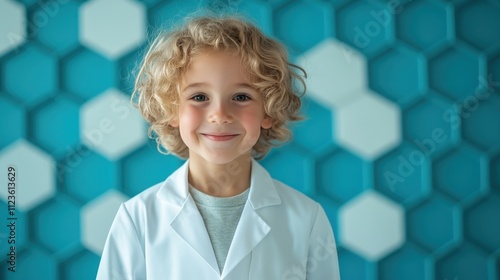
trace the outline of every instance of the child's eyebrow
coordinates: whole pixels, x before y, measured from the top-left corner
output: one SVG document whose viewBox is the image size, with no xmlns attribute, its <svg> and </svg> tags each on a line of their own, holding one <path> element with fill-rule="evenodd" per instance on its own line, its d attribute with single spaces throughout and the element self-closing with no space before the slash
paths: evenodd
<svg viewBox="0 0 500 280">
<path fill-rule="evenodd" d="M 188 89 L 193 88 L 201 87 L 205 86 L 209 86 L 209 84 L 207 83 L 202 82 L 198 82 L 196 83 L 192 83 L 183 88 L 182 91 L 183 92 Z M 257 89 L 250 84 L 246 83 L 237 83 L 233 85 L 236 88 L 246 88 L 250 90 L 255 90 Z"/>
</svg>

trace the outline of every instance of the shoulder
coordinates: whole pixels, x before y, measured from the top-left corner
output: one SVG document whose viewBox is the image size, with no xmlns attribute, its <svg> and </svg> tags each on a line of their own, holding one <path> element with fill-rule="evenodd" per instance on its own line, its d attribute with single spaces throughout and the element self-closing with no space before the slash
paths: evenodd
<svg viewBox="0 0 500 280">
<path fill-rule="evenodd" d="M 273 179 L 273 182 L 277 192 L 282 200 L 282 203 L 292 207 L 298 207 L 304 210 L 318 211 L 319 204 L 315 201 L 306 195 L 295 189 L 287 185 L 280 181 Z"/>
<path fill-rule="evenodd" d="M 148 205 L 156 205 L 158 199 L 157 196 L 158 191 L 164 183 L 160 182 L 148 188 L 124 202 L 123 205 L 128 212 L 134 212 L 142 209 L 147 210 L 144 208 Z"/>
</svg>

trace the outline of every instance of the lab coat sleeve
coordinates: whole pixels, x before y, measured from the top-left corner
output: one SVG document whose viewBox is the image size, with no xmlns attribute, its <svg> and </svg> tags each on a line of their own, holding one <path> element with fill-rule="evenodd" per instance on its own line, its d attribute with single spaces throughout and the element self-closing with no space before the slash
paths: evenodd
<svg viewBox="0 0 500 280">
<path fill-rule="evenodd" d="M 340 279 L 337 251 L 333 231 L 328 219 L 321 205 L 317 204 L 318 209 L 314 223 L 310 234 L 307 265 L 307 280 L 336 280 Z"/>
<path fill-rule="evenodd" d="M 104 247 L 97 275 L 96 280 L 112 280 L 116 279 L 125 280 L 137 280 L 146 279 L 145 261 L 143 248 L 140 241 L 136 228 L 125 206 L 122 204 L 119 208 L 111 227 Z"/>
</svg>

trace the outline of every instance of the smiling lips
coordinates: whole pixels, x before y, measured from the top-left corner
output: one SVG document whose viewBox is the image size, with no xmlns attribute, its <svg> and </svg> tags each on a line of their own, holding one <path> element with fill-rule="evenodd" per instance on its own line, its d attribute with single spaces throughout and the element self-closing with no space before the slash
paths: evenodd
<svg viewBox="0 0 500 280">
<path fill-rule="evenodd" d="M 208 134 L 202 133 L 203 136 L 210 140 L 215 141 L 229 141 L 239 135 L 237 134 Z"/>
</svg>

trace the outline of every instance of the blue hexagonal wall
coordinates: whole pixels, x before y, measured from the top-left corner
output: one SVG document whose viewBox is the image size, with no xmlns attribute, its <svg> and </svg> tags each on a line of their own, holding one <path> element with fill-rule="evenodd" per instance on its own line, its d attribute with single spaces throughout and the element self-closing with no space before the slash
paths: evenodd
<svg viewBox="0 0 500 280">
<path fill-rule="evenodd" d="M 452 14 L 452 7 L 436 1 L 429 1 L 414 1 L 405 6 L 396 17 L 397 29 L 396 28 L 397 36 L 406 42 L 422 50 L 427 51 L 432 50 L 447 43 L 448 40 L 451 39 L 452 32 L 448 26 L 448 22 Z"/>
<path fill-rule="evenodd" d="M 480 28 L 480 26 L 496 26 L 500 25 L 500 19 L 498 15 L 500 12 L 500 7 L 496 1 L 488 1 L 483 0 L 479 1 L 472 1 L 466 5 L 462 6 L 457 12 L 456 19 L 457 31 L 458 37 L 479 48 L 484 49 L 492 47 L 499 46 L 500 38 L 500 34 L 492 29 L 490 28 Z"/>
<path fill-rule="evenodd" d="M 71 93 L 73 93 L 85 99 L 91 99 L 111 87 L 114 87 L 117 83 L 117 76 L 115 63 L 106 59 L 106 58 L 89 50 L 81 49 L 69 55 L 62 60 L 62 74 L 63 80 L 62 82 L 65 90 Z"/>
<path fill-rule="evenodd" d="M 430 251 L 442 251 L 456 244 L 461 239 L 462 235 L 459 229 L 461 228 L 461 213 L 458 203 L 454 203 L 442 195 L 435 194 L 424 202 L 409 211 L 408 216 L 408 237 L 421 247 Z"/>
<path fill-rule="evenodd" d="M 68 153 L 71 148 L 76 146 L 79 142 L 79 104 L 63 96 L 59 96 L 49 104 L 35 111 L 33 115 L 33 127 L 34 137 L 39 145 L 58 157 L 60 157 Z"/>
<path fill-rule="evenodd" d="M 64 54 L 78 46 L 78 13 L 80 5 L 79 3 L 72 1 L 52 1 L 36 6 L 36 10 L 32 14 L 31 21 L 33 30 L 32 31 L 40 42 L 46 45 L 56 52 L 62 54 Z"/>
<path fill-rule="evenodd" d="M 279 8 L 274 11 L 274 33 L 293 50 L 299 53 L 305 51 L 325 38 L 325 29 L 328 27 L 325 23 L 327 9 L 318 3 L 313 3 L 305 1 L 290 1 L 289 3 Z M 292 29 L 295 32 L 288 32 Z"/>
<path fill-rule="evenodd" d="M 2 64 L 0 70 L 2 74 L 2 83 L 5 91 L 23 101 L 23 105 L 33 106 L 39 103 L 55 93 L 56 87 L 58 83 L 57 66 L 57 62 L 51 54 L 33 43 L 26 46 L 21 49 Z"/>
<path fill-rule="evenodd" d="M 95 278 L 102 248 L 109 226 L 120 203 L 164 179 L 184 161 L 171 155 L 159 154 L 154 141 L 147 141 L 145 123 L 129 101 L 140 61 L 158 28 L 172 29 L 187 15 L 238 13 L 247 17 L 267 34 L 283 42 L 292 62 L 304 68 L 308 73 L 306 93 L 301 110 L 306 120 L 291 125 L 294 138 L 282 147 L 273 149 L 261 162 L 273 176 L 311 197 L 323 206 L 335 233 L 342 279 L 417 279 L 427 280 L 500 279 L 500 251 L 498 218 L 500 199 L 500 35 L 500 2 L 495 0 L 398 0 L 259 0 L 237 1 L 205 0 L 105 0 L 69 1 L 1 0 L 0 5 L 0 170 L 4 175 L 9 166 L 17 167 L 16 242 L 18 272 L 8 273 L 8 233 L 0 227 L 0 279 L 66 279 L 83 280 Z M 0 190 L 0 218 L 3 224 L 9 217 L 6 190 Z M 7 185 L 6 176 L 0 176 L 2 187 Z M 109 121 L 115 129 L 105 134 Z"/>
<path fill-rule="evenodd" d="M 371 55 L 388 47 L 394 36 L 394 16 L 402 7 L 402 1 L 390 5 L 386 5 L 375 1 L 349 1 L 346 5 L 336 10 L 336 17 L 337 35 L 339 39 L 349 44 L 367 55 Z"/>
<path fill-rule="evenodd" d="M 23 137 L 26 135 L 26 117 L 24 108 L 10 99 L 5 96 L 0 96 L 0 127 L 10 127 L 10 129 L 4 129 L 0 130 L 0 149 Z"/>
</svg>

